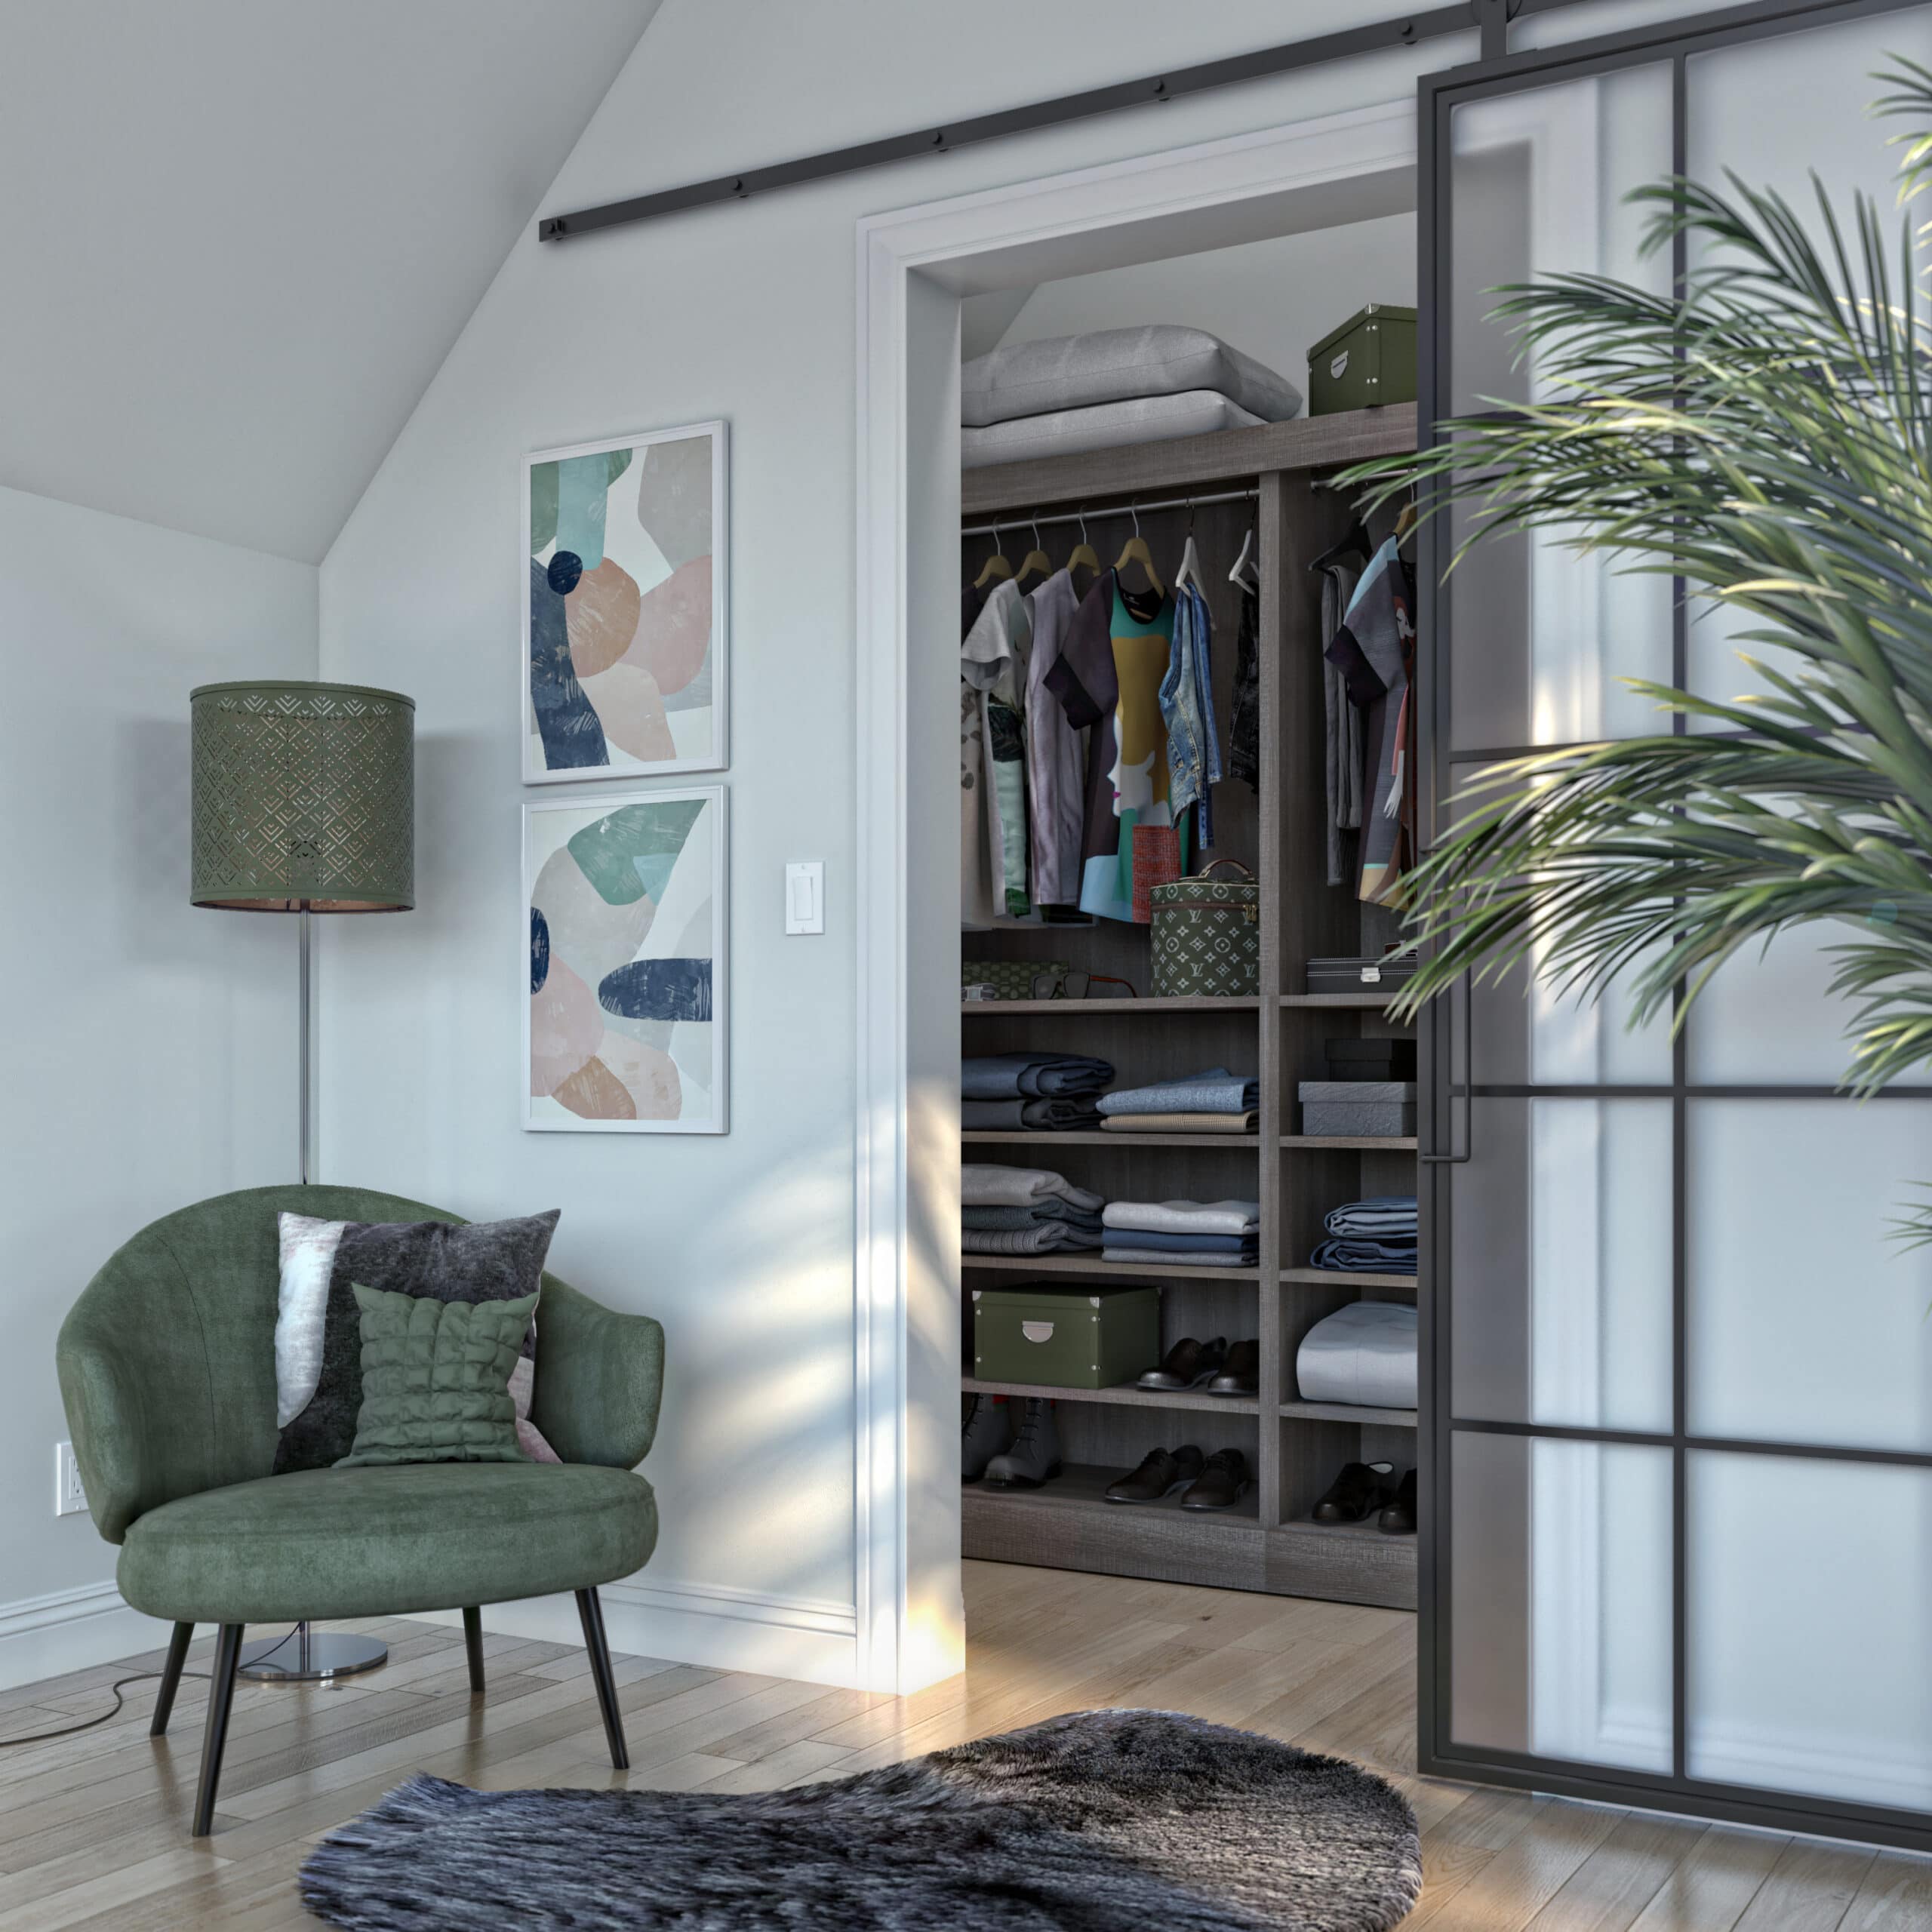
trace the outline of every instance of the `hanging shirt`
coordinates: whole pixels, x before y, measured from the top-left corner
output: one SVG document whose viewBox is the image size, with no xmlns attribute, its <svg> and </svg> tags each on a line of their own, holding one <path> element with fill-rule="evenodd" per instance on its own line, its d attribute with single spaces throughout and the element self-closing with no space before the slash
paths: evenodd
<svg viewBox="0 0 1932 1932">
<path fill-rule="evenodd" d="M 1073 724 L 1047 681 L 1081 603 L 1071 573 L 1063 568 L 1026 597 L 1032 632 L 1027 679 L 1025 736 L 1030 891 L 1035 906 L 1074 906 L 1079 898 L 1086 761 L 1084 733 Z"/>
<path fill-rule="evenodd" d="M 1027 912 L 1023 715 L 1030 622 L 1025 597 L 1011 580 L 1004 580 L 989 591 L 961 646 L 961 923 L 977 928 Z"/>
<path fill-rule="evenodd" d="M 1162 592 L 1123 590 L 1116 571 L 1109 569 L 1081 601 L 1045 681 L 1075 729 L 1091 727 L 1083 813 L 1081 910 L 1094 915 L 1133 923 L 1133 829 L 1137 824 L 1171 826 L 1165 734 L 1158 696 L 1171 653 L 1173 606 Z"/>
<path fill-rule="evenodd" d="M 1323 664 L 1324 691 L 1324 758 L 1327 812 L 1327 879 L 1331 886 L 1346 883 L 1349 872 L 1347 833 L 1361 827 L 1364 759 L 1361 712 L 1350 699 L 1346 677 L 1339 664 L 1330 660 Z M 1358 579 L 1355 568 L 1344 559 L 1335 558 L 1321 564 L 1321 646 L 1325 658 L 1351 604 Z"/>
<path fill-rule="evenodd" d="M 1414 860 L 1416 777 L 1411 686 L 1416 633 L 1413 575 L 1392 538 L 1379 549 L 1358 584 L 1344 620 L 1324 654 L 1343 672 L 1349 699 L 1361 711 L 1364 755 L 1358 893 L 1362 900 L 1386 903 Z"/>
<path fill-rule="evenodd" d="M 1177 821 L 1190 804 L 1198 807 L 1198 842 L 1204 848 L 1213 844 L 1211 787 L 1223 777 L 1220 744 L 1213 704 L 1211 660 L 1212 622 L 1205 596 L 1192 581 L 1175 593 L 1171 660 L 1158 695 L 1167 735 L 1170 811 Z"/>
</svg>

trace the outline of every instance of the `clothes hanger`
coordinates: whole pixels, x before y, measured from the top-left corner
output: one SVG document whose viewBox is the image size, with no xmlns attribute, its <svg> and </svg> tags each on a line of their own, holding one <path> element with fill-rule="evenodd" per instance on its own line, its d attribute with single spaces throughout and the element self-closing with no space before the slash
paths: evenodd
<svg viewBox="0 0 1932 1932">
<path fill-rule="evenodd" d="M 1182 558 L 1174 575 L 1174 587 L 1177 592 L 1190 583 L 1198 590 L 1202 581 L 1198 557 L 1194 537 L 1195 507 L 1191 497 L 1188 500 L 1189 522 Z"/>
<path fill-rule="evenodd" d="M 1070 574 L 1077 568 L 1084 567 L 1097 577 L 1101 568 L 1098 556 L 1088 540 L 1083 508 L 1075 512 L 1075 518 L 1080 528 L 1081 541 L 1070 553 L 1065 567 Z"/>
<path fill-rule="evenodd" d="M 1258 568 L 1251 559 L 1255 538 L 1255 529 L 1251 526 L 1244 534 L 1239 553 L 1229 574 L 1229 580 L 1239 587 L 1253 592 L 1259 592 Z"/>
<path fill-rule="evenodd" d="M 974 583 L 974 589 L 985 589 L 992 583 L 1014 577 L 1013 567 L 1001 549 L 1001 537 L 998 525 L 995 523 L 993 528 L 995 552 L 985 562 Z"/>
<path fill-rule="evenodd" d="M 1043 580 L 1052 574 L 1053 566 L 1041 543 L 1037 521 L 1031 523 L 1034 546 L 1025 556 L 1015 577 L 1016 583 L 1023 586 L 1031 577 L 1037 576 Z"/>
<path fill-rule="evenodd" d="M 1358 557 L 1364 563 L 1373 558 L 1375 546 L 1362 521 L 1357 517 L 1342 539 L 1313 561 L 1309 568 L 1317 572 Z"/>
<path fill-rule="evenodd" d="M 1398 545 L 1405 541 L 1415 527 L 1417 519 L 1417 509 L 1412 496 L 1400 512 L 1394 532 L 1395 540 Z"/>
<path fill-rule="evenodd" d="M 1152 554 L 1140 534 L 1137 507 L 1128 506 L 1134 523 L 1134 533 L 1117 558 L 1114 568 L 1117 575 L 1131 562 L 1139 562 L 1153 589 L 1165 597 L 1165 589 L 1155 569 Z"/>
</svg>

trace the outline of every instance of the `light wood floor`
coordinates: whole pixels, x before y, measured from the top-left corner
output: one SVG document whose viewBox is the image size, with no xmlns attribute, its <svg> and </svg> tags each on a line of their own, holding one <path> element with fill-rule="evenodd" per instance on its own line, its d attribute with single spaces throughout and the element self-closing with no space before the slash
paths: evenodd
<svg viewBox="0 0 1932 1932">
<path fill-rule="evenodd" d="M 406 1621 L 361 1624 L 392 1644 L 385 1668 L 336 1688 L 238 1687 L 215 1835 L 198 1844 L 186 1839 L 205 1690 L 184 1681 L 168 1739 L 148 1738 L 152 1684 L 137 1684 L 118 1720 L 61 1742 L 0 1751 L 0 1932 L 314 1927 L 294 1898 L 294 1874 L 312 1842 L 417 1769 L 487 1789 L 551 1784 L 745 1792 L 857 1770 L 1078 1708 L 1119 1705 L 1183 1709 L 1358 1759 L 1396 1778 L 1423 1820 L 1427 1889 L 1408 1926 L 1438 1932 L 1899 1932 L 1932 1926 L 1932 1861 L 1413 1778 L 1414 1618 L 1402 1613 L 990 1564 L 967 1564 L 971 1658 L 965 1676 L 903 1700 L 640 1659 L 618 1663 L 633 1768 L 611 1773 L 581 1651 L 505 1638 L 488 1639 L 490 1690 L 472 1700 L 458 1631 Z M 38 1730 L 100 1709 L 114 1676 L 158 1655 L 0 1694 L 0 1737 Z M 205 1638 L 189 1665 L 206 1667 Z"/>
</svg>

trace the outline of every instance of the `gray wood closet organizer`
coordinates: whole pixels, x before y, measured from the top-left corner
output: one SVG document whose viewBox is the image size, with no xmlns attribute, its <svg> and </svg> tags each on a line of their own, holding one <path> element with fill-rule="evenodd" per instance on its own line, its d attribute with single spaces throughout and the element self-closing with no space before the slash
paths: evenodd
<svg viewBox="0 0 1932 1932">
<path fill-rule="evenodd" d="M 1096 1133 L 965 1132 L 964 1158 L 1051 1168 L 1111 1198 L 1257 1198 L 1262 1204 L 1259 1267 L 1251 1271 L 1106 1265 L 1097 1257 L 963 1257 L 968 1323 L 971 1290 L 1029 1277 L 1163 1284 L 1163 1349 L 1182 1335 L 1260 1337 L 1262 1370 L 1258 1401 L 1115 1389 L 1084 1392 L 963 1380 L 964 1391 L 1054 1397 L 1066 1468 L 1037 1491 L 963 1491 L 963 1549 L 966 1556 L 1404 1607 L 1416 1603 L 1416 1537 L 1312 1523 L 1308 1512 L 1346 1461 L 1415 1462 L 1414 1414 L 1299 1401 L 1294 1365 L 1301 1337 L 1321 1318 L 1358 1299 L 1414 1299 L 1414 1277 L 1323 1272 L 1306 1266 L 1330 1208 L 1371 1194 L 1416 1192 L 1415 1142 L 1301 1136 L 1296 1083 L 1324 1075 L 1325 1038 L 1397 1032 L 1374 995 L 1307 995 L 1303 968 L 1309 957 L 1379 951 L 1395 931 L 1390 915 L 1326 883 L 1319 581 L 1307 566 L 1346 532 L 1350 509 L 1316 472 L 1414 445 L 1415 408 L 1400 405 L 964 472 L 963 521 L 1001 521 L 1014 562 L 1032 545 L 1026 515 L 1084 509 L 1104 566 L 1131 531 L 1120 511 L 1132 500 L 1254 487 L 1257 500 L 1141 514 L 1140 524 L 1164 578 L 1174 569 L 1192 514 L 1213 614 L 1217 715 L 1227 734 L 1239 596 L 1226 574 L 1251 527 L 1260 554 L 1260 769 L 1259 794 L 1231 777 L 1215 789 L 1216 857 L 1241 860 L 1263 885 L 1260 996 L 1245 999 L 1152 999 L 1146 928 L 1112 924 L 961 933 L 964 958 L 1057 960 L 1130 980 L 1139 998 L 961 1004 L 965 1053 L 1053 1048 L 1109 1059 L 1121 1084 L 1141 1084 L 1218 1063 L 1259 1075 L 1262 1118 L 1256 1136 L 1137 1137 Z M 1155 1444 L 1241 1448 L 1258 1480 L 1237 1509 L 1219 1514 L 1103 1503 L 1103 1488 Z M 970 582 L 995 545 L 985 537 L 964 540 L 961 563 Z M 1078 536 L 1059 527 L 1045 546 L 1057 565 Z"/>
</svg>

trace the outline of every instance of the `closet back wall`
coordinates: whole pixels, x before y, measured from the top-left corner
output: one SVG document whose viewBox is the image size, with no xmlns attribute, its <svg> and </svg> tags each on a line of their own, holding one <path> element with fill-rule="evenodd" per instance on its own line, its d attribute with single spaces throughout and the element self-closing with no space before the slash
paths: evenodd
<svg viewBox="0 0 1932 1932">
<path fill-rule="evenodd" d="M 837 1676 L 854 1670 L 854 854 L 855 222 L 867 213 L 1411 96 L 1417 72 L 1472 55 L 1472 35 L 549 247 L 527 237 L 507 261 L 322 568 L 321 674 L 405 689 L 419 701 L 419 909 L 408 917 L 322 934 L 320 1164 L 326 1179 L 370 1182 L 476 1216 L 562 1208 L 554 1265 L 604 1300 L 660 1317 L 669 1340 L 663 1422 L 647 1472 L 659 1490 L 663 1534 L 650 1570 L 608 1598 L 614 1644 Z M 722 1139 L 522 1134 L 517 1122 L 523 918 L 518 891 L 518 463 L 528 450 L 717 416 L 732 433 L 732 1131 Z M 971 12 L 890 0 L 799 0 L 783 7 L 667 0 L 543 205 L 556 212 L 1033 98 L 1323 32 L 1334 17 L 1315 0 L 1235 0 L 1187 14 L 1152 0 L 987 0 Z M 826 936 L 783 937 L 781 869 L 791 857 L 827 862 Z M 952 872 L 957 837 L 913 860 Z"/>
</svg>

